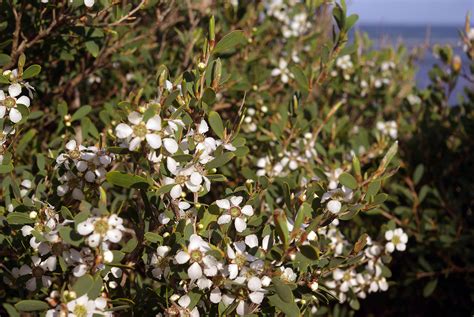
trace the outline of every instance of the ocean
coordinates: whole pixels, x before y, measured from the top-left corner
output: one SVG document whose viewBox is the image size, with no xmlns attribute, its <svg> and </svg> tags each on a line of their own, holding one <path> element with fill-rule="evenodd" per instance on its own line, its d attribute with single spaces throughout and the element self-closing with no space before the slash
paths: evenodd
<svg viewBox="0 0 474 317">
<path fill-rule="evenodd" d="M 461 41 L 459 35 L 459 31 L 463 30 L 463 26 L 431 26 L 391 25 L 360 25 L 355 29 L 367 33 L 374 42 L 374 48 L 378 48 L 390 45 L 396 45 L 402 43 L 410 50 L 423 45 L 428 44 L 428 50 L 427 48 L 424 55 L 418 62 L 418 70 L 416 78 L 417 84 L 419 88 L 426 88 L 430 81 L 428 75 L 429 70 L 433 67 L 433 65 L 439 63 L 438 59 L 433 55 L 432 48 L 434 44 L 449 44 L 453 47 L 455 54 L 461 56 L 463 63 L 463 67 L 466 68 L 468 64 L 468 60 L 462 49 Z M 459 95 L 463 93 L 463 87 L 473 84 L 462 78 L 457 85 L 457 86 L 450 99 L 451 104 L 455 103 Z"/>
</svg>

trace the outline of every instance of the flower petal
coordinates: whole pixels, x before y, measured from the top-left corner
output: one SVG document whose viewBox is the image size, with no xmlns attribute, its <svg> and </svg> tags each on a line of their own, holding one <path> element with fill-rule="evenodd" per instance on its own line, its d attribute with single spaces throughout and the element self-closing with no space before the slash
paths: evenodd
<svg viewBox="0 0 474 317">
<path fill-rule="evenodd" d="M 161 130 L 161 117 L 157 115 L 155 115 L 147 121 L 146 125 L 147 129 L 157 131 Z"/>
<path fill-rule="evenodd" d="M 237 217 L 234 224 L 237 231 L 239 232 L 243 232 L 247 227 L 247 225 L 245 221 L 241 217 Z"/>
<path fill-rule="evenodd" d="M 221 215 L 218 219 L 217 221 L 219 225 L 226 224 L 230 222 L 231 220 L 231 215 L 227 214 L 223 215 Z"/>
<path fill-rule="evenodd" d="M 182 192 L 182 189 L 180 185 L 176 185 L 171 189 L 170 194 L 173 199 L 176 199 L 180 197 Z"/>
<path fill-rule="evenodd" d="M 175 259 L 178 264 L 183 264 L 189 261 L 190 257 L 189 254 L 183 251 L 180 251 L 176 254 Z"/>
<path fill-rule="evenodd" d="M 21 115 L 20 111 L 15 108 L 12 108 L 10 111 L 9 116 L 10 120 L 14 123 L 18 123 L 22 119 L 22 115 Z"/>
<path fill-rule="evenodd" d="M 162 144 L 162 142 L 161 137 L 157 134 L 153 134 L 149 133 L 151 134 L 146 134 L 146 139 L 151 148 L 156 149 L 160 148 Z"/>
<path fill-rule="evenodd" d="M 202 277 L 202 269 L 200 265 L 196 262 L 195 261 L 188 269 L 188 275 L 191 280 L 196 280 Z"/>
<path fill-rule="evenodd" d="M 121 139 L 129 137 L 133 132 L 133 129 L 128 125 L 124 123 L 120 123 L 120 124 L 116 126 L 115 131 L 116 136 Z"/>
<path fill-rule="evenodd" d="M 173 154 L 177 152 L 179 148 L 178 144 L 176 141 L 176 140 L 170 138 L 166 138 L 163 140 L 164 146 L 164 147 L 169 153 Z"/>
<path fill-rule="evenodd" d="M 219 208 L 225 209 L 229 209 L 230 207 L 230 203 L 228 199 L 223 199 L 221 200 L 217 200 L 216 203 Z"/>
<path fill-rule="evenodd" d="M 249 216 L 249 217 L 253 215 L 254 213 L 252 206 L 248 205 L 245 205 L 241 210 L 241 211 L 244 215 Z"/>
<path fill-rule="evenodd" d="M 143 116 L 141 114 L 135 111 L 132 111 L 128 116 L 128 118 L 129 122 L 135 125 L 140 124 L 143 118 Z"/>
<path fill-rule="evenodd" d="M 10 95 L 11 97 L 15 97 L 21 94 L 22 89 L 20 84 L 16 83 L 12 84 L 8 87 L 9 96 Z"/>
</svg>

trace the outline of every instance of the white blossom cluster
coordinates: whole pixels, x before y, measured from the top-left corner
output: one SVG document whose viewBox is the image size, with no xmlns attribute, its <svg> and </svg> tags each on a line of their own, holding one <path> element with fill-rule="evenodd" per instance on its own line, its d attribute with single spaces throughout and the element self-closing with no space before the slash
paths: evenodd
<svg viewBox="0 0 474 317">
<path fill-rule="evenodd" d="M 62 197 L 70 193 L 75 200 L 82 200 L 85 198 L 85 192 L 89 190 L 96 190 L 105 179 L 107 169 L 114 159 L 114 155 L 106 151 L 95 146 L 86 147 L 78 144 L 75 140 L 71 140 L 65 146 L 67 151 L 59 155 L 56 160 L 56 167 L 60 173 L 58 180 L 60 183 L 56 191 L 58 196 Z"/>
<path fill-rule="evenodd" d="M 377 130 L 378 130 L 383 134 L 381 135 L 386 135 L 392 138 L 393 139 L 397 139 L 398 135 L 398 130 L 396 121 L 391 120 L 393 121 L 384 121 L 386 122 L 381 121 L 377 122 L 376 125 Z"/>
<path fill-rule="evenodd" d="M 351 292 L 361 299 L 366 298 L 367 294 L 387 290 L 389 285 L 383 273 L 383 269 L 386 264 L 385 262 L 388 254 L 392 253 L 395 249 L 401 251 L 405 250 L 408 237 L 401 228 L 385 231 L 385 238 L 387 242 L 385 245 L 378 243 L 367 237 L 367 242 L 365 248 L 361 251 L 363 255 L 362 260 L 367 265 L 345 269 L 336 269 L 324 278 L 322 284 L 326 286 L 335 297 L 342 303 L 347 301 Z M 345 238 L 338 228 L 339 221 L 335 220 L 331 225 L 326 228 L 319 230 L 318 233 L 330 240 L 331 247 L 335 246 L 335 254 L 340 255 L 347 251 L 347 248 L 351 245 Z"/>
<path fill-rule="evenodd" d="M 310 29 L 311 25 L 307 12 L 303 10 L 299 11 L 298 9 L 298 5 L 301 1 L 293 0 L 286 1 L 282 0 L 269 0 L 265 1 L 266 15 L 273 17 L 281 23 L 281 32 L 285 38 L 298 37 L 306 33 Z"/>
</svg>

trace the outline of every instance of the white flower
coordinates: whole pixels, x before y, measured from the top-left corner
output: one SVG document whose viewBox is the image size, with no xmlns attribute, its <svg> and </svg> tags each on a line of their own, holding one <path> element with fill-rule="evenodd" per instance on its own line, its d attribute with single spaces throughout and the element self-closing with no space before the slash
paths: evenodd
<svg viewBox="0 0 474 317">
<path fill-rule="evenodd" d="M 336 269 L 333 273 L 333 278 L 340 283 L 339 288 L 340 292 L 347 293 L 351 287 L 353 287 L 357 285 L 356 275 L 354 271 L 353 270 L 349 270 L 345 271 L 338 269 Z"/>
<path fill-rule="evenodd" d="M 323 194 L 321 199 L 321 203 L 328 201 L 326 206 L 329 212 L 334 214 L 338 214 L 342 207 L 341 201 L 344 202 L 351 202 L 353 195 L 353 191 L 343 185 L 342 188 L 333 189 Z"/>
<path fill-rule="evenodd" d="M 174 184 L 170 192 L 170 195 L 174 200 L 180 197 L 184 186 L 192 192 L 196 193 L 200 191 L 203 183 L 204 182 L 205 189 L 210 190 L 210 183 L 209 179 L 199 172 L 193 164 L 187 167 L 180 167 L 176 161 L 172 157 L 167 157 L 167 169 L 176 177 L 172 178 L 166 177 L 164 181 L 166 185 L 170 184 Z"/>
<path fill-rule="evenodd" d="M 280 58 L 278 65 L 278 67 L 273 69 L 271 73 L 272 76 L 280 76 L 283 83 L 288 83 L 289 79 L 291 76 L 291 74 L 288 69 L 288 63 L 282 58 Z"/>
<path fill-rule="evenodd" d="M 344 171 L 340 168 L 336 168 L 336 169 L 330 172 L 325 172 L 325 173 L 329 180 L 328 189 L 332 190 L 337 188 L 339 183 L 338 181 L 339 177 L 343 172 Z"/>
<path fill-rule="evenodd" d="M 88 298 L 87 293 L 78 298 L 67 303 L 67 308 L 69 312 L 68 315 L 70 317 L 91 317 L 96 314 L 103 316 L 112 316 L 111 312 L 106 312 L 103 310 L 107 307 L 107 302 L 105 298 L 101 297 L 94 300 Z"/>
<path fill-rule="evenodd" d="M 215 151 L 217 147 L 217 143 L 215 139 L 211 137 L 206 137 L 205 135 L 209 130 L 209 129 L 208 125 L 204 119 L 202 119 L 198 127 L 197 133 L 193 132 L 189 135 L 191 135 L 196 145 L 196 150 L 204 152 L 207 154 L 210 154 Z"/>
<path fill-rule="evenodd" d="M 102 242 L 109 241 L 113 243 L 118 243 L 122 238 L 123 232 L 125 229 L 123 225 L 123 219 L 114 214 L 107 217 L 94 217 L 90 218 L 83 222 L 82 222 L 77 225 L 77 231 L 80 235 L 87 236 L 87 242 L 89 246 L 93 247 L 97 247 L 101 241 Z"/>
<path fill-rule="evenodd" d="M 239 196 L 233 196 L 229 199 L 224 199 L 216 201 L 217 206 L 222 209 L 225 209 L 224 213 L 219 217 L 217 221 L 220 225 L 228 223 L 234 220 L 234 224 L 235 228 L 238 232 L 243 232 L 247 226 L 246 222 L 248 217 L 252 216 L 254 213 L 253 209 L 251 205 L 246 205 L 241 208 L 239 205 L 243 201 L 243 197 Z"/>
<path fill-rule="evenodd" d="M 351 60 L 351 56 L 349 55 L 345 55 L 341 57 L 339 57 L 336 61 L 336 66 L 341 69 L 344 70 L 348 70 L 352 68 L 353 68 L 353 64 Z"/>
<path fill-rule="evenodd" d="M 174 306 L 168 309 L 168 314 L 166 315 L 175 316 L 180 316 L 199 317 L 200 315 L 197 307 L 195 307 L 191 310 L 189 307 L 191 303 L 191 299 L 188 295 L 184 295 L 180 297 L 176 293 L 169 298 L 173 302 Z M 177 299 L 178 305 L 174 303 Z"/>
<path fill-rule="evenodd" d="M 173 138 L 166 138 L 162 140 L 160 133 L 162 129 L 161 120 L 160 116 L 156 115 L 151 118 L 145 123 L 143 121 L 143 117 L 140 113 L 133 111 L 128 116 L 128 120 L 131 124 L 120 123 L 115 130 L 116 136 L 120 139 L 127 139 L 129 151 L 133 151 L 139 147 L 141 143 L 145 140 L 152 149 L 157 149 L 161 147 L 163 143 L 166 150 L 172 154 L 176 153 L 178 149 L 178 144 Z"/>
<path fill-rule="evenodd" d="M 152 271 L 153 276 L 158 279 L 161 279 L 162 275 L 170 270 L 168 263 L 168 254 L 171 249 L 170 247 L 166 246 L 158 246 L 157 251 L 153 256 L 151 261 L 154 268 Z"/>
<path fill-rule="evenodd" d="M 252 263 L 258 259 L 246 251 L 246 243 L 241 241 L 233 243 L 234 247 L 233 249 L 229 244 L 227 247 L 227 256 L 231 263 L 227 266 L 227 270 L 229 274 L 229 279 L 233 279 L 237 278 L 240 270 L 248 264 L 246 263 Z"/>
<path fill-rule="evenodd" d="M 4 91 L 0 90 L 0 119 L 4 118 L 8 114 L 10 121 L 14 123 L 18 123 L 22 118 L 21 112 L 17 109 L 17 105 L 21 104 L 27 107 L 31 106 L 30 105 L 30 99 L 26 96 L 22 96 L 17 98 L 21 93 L 21 85 L 17 83 L 10 85 L 8 89 L 8 95 L 6 95 Z"/>
<path fill-rule="evenodd" d="M 248 290 L 248 300 L 250 300 L 250 303 L 244 299 L 240 298 L 238 300 L 238 304 L 236 308 L 236 313 L 241 316 L 246 315 L 252 313 L 256 309 L 255 305 L 260 305 L 264 298 L 265 291 L 262 287 L 262 281 L 259 277 L 252 276 L 247 280 L 246 287 Z M 233 303 L 236 299 L 234 296 L 225 294 L 222 297 L 222 301 L 226 307 L 227 306 Z"/>
<path fill-rule="evenodd" d="M 388 252 L 392 253 L 395 249 L 399 251 L 404 251 L 406 248 L 406 244 L 408 240 L 408 236 L 401 228 L 397 228 L 393 230 L 389 230 L 385 232 L 385 239 L 389 241 L 390 242 L 386 243 L 385 247 Z"/>
<path fill-rule="evenodd" d="M 296 280 L 297 276 L 292 269 L 288 267 L 289 268 L 280 267 L 281 272 L 282 270 L 281 279 L 289 282 L 293 282 Z"/>
<path fill-rule="evenodd" d="M 376 125 L 377 128 L 382 134 L 387 135 L 394 139 L 396 139 L 398 135 L 397 123 L 395 121 L 391 121 L 383 122 L 379 121 Z"/>
<path fill-rule="evenodd" d="M 93 6 L 95 1 L 93 0 L 84 0 L 84 2 L 85 6 L 90 7 L 92 7 Z"/>
<path fill-rule="evenodd" d="M 188 262 L 192 263 L 187 270 L 188 276 L 191 280 L 197 280 L 203 278 L 203 276 L 215 276 L 217 273 L 217 262 L 214 257 L 205 254 L 211 250 L 209 245 L 199 236 L 195 234 L 191 234 L 190 241 L 186 249 L 178 252 L 175 257 L 176 262 L 179 264 L 183 264 Z"/>
<path fill-rule="evenodd" d="M 49 271 L 55 271 L 57 263 L 57 258 L 53 256 L 48 257 L 46 260 L 42 261 L 40 257 L 36 256 L 31 257 L 32 262 L 32 266 L 24 265 L 20 268 L 19 273 L 22 276 L 27 275 L 31 275 L 31 277 L 26 283 L 26 288 L 31 291 L 37 290 L 37 281 L 41 282 L 42 286 L 49 288 L 52 284 L 52 277 L 45 274 Z"/>
</svg>

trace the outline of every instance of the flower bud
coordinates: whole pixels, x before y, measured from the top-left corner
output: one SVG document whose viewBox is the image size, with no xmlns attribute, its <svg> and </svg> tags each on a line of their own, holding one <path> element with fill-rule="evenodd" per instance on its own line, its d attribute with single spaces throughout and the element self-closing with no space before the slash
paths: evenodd
<svg viewBox="0 0 474 317">
<path fill-rule="evenodd" d="M 32 219 L 36 219 L 37 217 L 37 212 L 35 211 L 33 211 L 29 213 L 29 218 Z"/>
<path fill-rule="evenodd" d="M 332 200 L 327 203 L 327 208 L 331 213 L 336 214 L 340 212 L 342 205 L 338 200 Z"/>
<path fill-rule="evenodd" d="M 206 64 L 202 62 L 198 63 L 198 68 L 201 72 L 205 70 L 206 66 Z"/>
<path fill-rule="evenodd" d="M 174 294 L 170 296 L 170 300 L 174 302 L 175 301 L 176 301 L 181 297 L 179 295 L 175 294 Z"/>
</svg>

